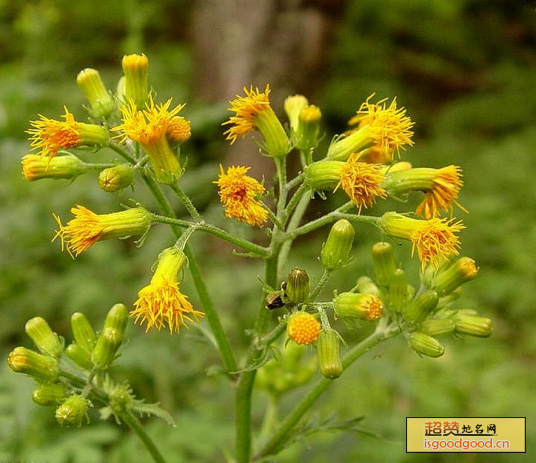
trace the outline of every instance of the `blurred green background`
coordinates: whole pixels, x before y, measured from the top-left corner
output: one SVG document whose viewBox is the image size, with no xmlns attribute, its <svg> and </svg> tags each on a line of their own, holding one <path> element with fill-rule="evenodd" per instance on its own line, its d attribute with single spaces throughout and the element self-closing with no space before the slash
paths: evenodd
<svg viewBox="0 0 536 463">
<path fill-rule="evenodd" d="M 258 8 L 277 3 L 283 9 L 294 3 L 298 17 L 315 8 L 329 20 L 331 39 L 322 45 L 322 76 L 308 87 L 307 76 L 286 91 L 311 90 L 310 101 L 322 107 L 327 135 L 341 132 L 362 101 L 374 91 L 378 98 L 396 97 L 416 122 L 415 146 L 403 155 L 416 166 L 440 167 L 452 163 L 463 167 L 465 185 L 459 200 L 471 213 L 458 212 L 468 228 L 462 234 L 463 254 L 474 258 L 480 267 L 479 278 L 465 287 L 460 304 L 494 320 L 494 336 L 484 340 L 446 340 L 446 354 L 439 360 L 419 358 L 398 338 L 366 356 L 339 379 L 314 410 L 321 418 L 336 412 L 341 420 L 365 414 L 363 427 L 375 434 L 316 435 L 284 451 L 278 462 L 441 462 L 526 461 L 534 449 L 536 434 L 536 317 L 535 313 L 536 255 L 536 156 L 536 2 L 527 1 L 440 0 L 320 1 L 305 2 L 258 2 Z M 245 230 L 224 219 L 211 181 L 217 176 L 217 164 L 230 156 L 218 125 L 225 119 L 226 90 L 219 98 L 205 98 L 196 83 L 202 80 L 195 35 L 195 8 L 210 2 L 112 0 L 97 2 L 0 0 L 0 255 L 0 358 L 18 345 L 31 346 L 22 329 L 26 320 L 39 314 L 47 319 L 56 331 L 70 339 L 69 316 L 81 310 L 97 325 L 113 302 L 132 303 L 138 290 L 148 282 L 150 266 L 161 248 L 172 243 L 168 229 L 154 228 L 144 246 L 138 250 L 131 241 L 101 243 L 73 262 L 57 243 L 49 244 L 55 227 L 52 211 L 66 217 L 73 204 L 83 204 L 98 212 L 111 212 L 134 195 L 130 192 L 108 195 L 97 188 L 95 179 L 87 175 L 72 184 L 62 181 L 23 182 L 19 161 L 29 148 L 24 132 L 39 113 L 57 119 L 64 104 L 81 118 L 83 100 L 74 78 L 83 67 L 96 67 L 111 88 L 119 77 L 122 54 L 142 51 L 150 58 L 150 82 L 161 97 L 189 103 L 183 114 L 192 121 L 194 136 L 185 149 L 190 168 L 183 185 L 210 220 L 241 234 Z M 130 379 L 138 396 L 160 403 L 176 417 L 177 429 L 151 419 L 146 427 L 172 462 L 223 461 L 223 452 L 232 447 L 232 392 L 224 378 L 204 373 L 219 360 L 194 330 L 171 337 L 166 332 L 145 334 L 132 325 L 116 376 Z M 50 410 L 31 403 L 32 381 L 10 372 L 3 361 L 0 368 L 0 461 L 26 461 L 64 463 L 147 462 L 148 456 L 129 432 L 93 415 L 92 425 L 78 429 L 59 429 Z M 405 416 L 527 416 L 527 454 L 405 454 L 405 420 Z M 250 325 L 257 308 L 259 263 L 230 256 L 232 248 L 210 239 L 193 240 L 211 292 L 219 304 L 222 320 L 237 349 L 245 345 L 244 329 Z M 370 274 L 369 246 L 380 237 L 376 230 L 358 226 L 354 264 L 330 283 L 326 296 L 335 288 L 348 289 L 359 275 Z M 314 279 L 321 275 L 317 258 L 326 229 L 297 243 L 290 263 L 306 268 Z M 417 274 L 416 262 L 409 262 L 409 245 L 398 248 L 398 258 Z M 260 420 L 264 405 L 262 398 L 255 402 L 254 417 Z M 304 392 L 299 390 L 282 403 L 285 410 Z M 215 16 L 221 13 L 224 2 L 212 2 Z M 185 290 L 196 301 L 191 282 L 186 277 Z M 152 204 L 140 185 L 134 194 Z M 397 210 L 411 210 L 415 203 L 402 204 Z M 362 338 L 366 333 L 351 334 L 349 342 Z M 218 27 L 233 28 L 232 18 Z M 327 206 L 316 200 L 317 211 Z M 376 214 L 393 206 L 383 204 Z"/>
</svg>

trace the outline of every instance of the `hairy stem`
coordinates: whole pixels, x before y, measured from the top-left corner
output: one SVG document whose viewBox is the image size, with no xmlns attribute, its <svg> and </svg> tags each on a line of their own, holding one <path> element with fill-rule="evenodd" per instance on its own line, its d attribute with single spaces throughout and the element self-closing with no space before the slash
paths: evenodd
<svg viewBox="0 0 536 463">
<path fill-rule="evenodd" d="M 189 262 L 189 268 L 195 287 L 204 309 L 208 322 L 217 344 L 219 353 L 225 369 L 229 373 L 237 370 L 236 362 L 228 339 L 223 329 L 218 315 L 200 272 L 194 255 L 191 252 L 187 245 L 184 250 Z M 170 219 L 174 219 L 174 213 L 168 201 L 154 180 L 148 175 L 143 175 L 144 180 L 162 209 L 164 213 L 168 215 Z M 181 233 L 176 222 L 172 228 L 176 236 L 179 237 Z M 189 226 L 194 224 L 187 224 Z"/>
<path fill-rule="evenodd" d="M 275 454 L 281 450 L 284 445 L 292 436 L 291 432 L 304 415 L 324 392 L 333 382 L 333 380 L 323 378 L 317 382 L 305 397 L 301 400 L 290 414 L 282 421 L 273 435 L 255 456 L 254 460 L 258 460 L 264 457 Z M 358 359 L 376 345 L 385 340 L 395 336 L 400 332 L 400 327 L 392 326 L 385 329 L 378 329 L 371 335 L 355 346 L 346 354 L 342 360 L 343 366 L 345 370 Z"/>
<path fill-rule="evenodd" d="M 147 433 L 146 433 L 138 419 L 130 411 L 126 411 L 125 413 L 121 414 L 121 417 L 133 432 L 137 435 L 144 445 L 155 463 L 166 463 L 163 457 L 154 443 Z"/>
<path fill-rule="evenodd" d="M 179 186 L 176 182 L 170 185 L 170 186 L 176 194 L 178 198 L 185 207 L 188 212 L 193 219 L 197 219 L 201 217 L 199 213 L 193 204 L 190 199 Z"/>
</svg>

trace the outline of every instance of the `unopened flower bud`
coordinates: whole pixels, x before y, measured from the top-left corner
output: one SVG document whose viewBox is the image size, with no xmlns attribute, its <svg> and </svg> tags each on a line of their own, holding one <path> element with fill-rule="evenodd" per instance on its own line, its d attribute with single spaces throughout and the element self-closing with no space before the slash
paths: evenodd
<svg viewBox="0 0 536 463">
<path fill-rule="evenodd" d="M 396 269 L 392 274 L 390 278 L 389 285 L 389 305 L 390 309 L 394 312 L 400 312 L 407 303 L 409 299 L 408 294 L 407 276 L 404 270 L 400 269 Z"/>
<path fill-rule="evenodd" d="M 343 367 L 340 355 L 340 338 L 337 332 L 330 328 L 323 329 L 318 338 L 316 346 L 321 373 L 323 377 L 330 379 L 338 378 L 343 372 Z"/>
<path fill-rule="evenodd" d="M 74 179 L 86 171 L 86 165 L 77 157 L 70 154 L 58 155 L 52 158 L 34 154 L 28 154 L 23 157 L 21 161 L 24 179 L 28 181 L 34 181 L 47 178 L 54 179 Z"/>
<path fill-rule="evenodd" d="M 409 341 L 411 348 L 417 352 L 417 353 L 425 355 L 433 358 L 437 358 L 443 355 L 445 349 L 443 345 L 438 341 L 434 338 L 428 335 L 421 332 L 415 332 L 411 334 Z"/>
<path fill-rule="evenodd" d="M 304 108 L 308 106 L 308 101 L 306 97 L 298 94 L 299 95 L 295 95 L 287 97 L 284 102 L 284 109 L 286 113 L 290 123 L 290 127 L 292 131 L 296 132 L 298 130 L 299 122 L 299 117 L 300 113 Z"/>
<path fill-rule="evenodd" d="M 127 410 L 128 405 L 132 402 L 133 398 L 132 391 L 128 385 L 123 384 L 115 386 L 108 394 L 109 398 L 109 406 L 117 416 L 123 413 Z"/>
<path fill-rule="evenodd" d="M 57 380 L 59 373 L 58 363 L 56 358 L 43 355 L 23 347 L 16 347 L 9 355 L 7 365 L 14 371 L 24 373 L 39 380 L 49 381 L 53 381 Z"/>
<path fill-rule="evenodd" d="M 51 405 L 55 405 L 62 400 L 66 398 L 67 394 L 66 388 L 63 384 L 55 383 L 41 383 L 33 392 L 32 396 L 32 400 L 36 403 L 43 406 Z"/>
<path fill-rule="evenodd" d="M 372 247 L 373 268 L 377 283 L 381 286 L 388 286 L 392 275 L 395 271 L 396 267 L 393 249 L 391 244 L 387 242 L 377 242 Z"/>
<path fill-rule="evenodd" d="M 72 343 L 67 347 L 65 352 L 68 357 L 81 368 L 88 370 L 93 367 L 93 363 L 91 360 L 91 354 L 76 343 Z"/>
<path fill-rule="evenodd" d="M 454 317 L 455 329 L 455 333 L 476 337 L 490 337 L 492 330 L 492 321 L 488 318 L 471 315 L 460 315 L 459 313 Z"/>
<path fill-rule="evenodd" d="M 124 56 L 122 62 L 122 66 L 125 78 L 125 96 L 127 101 L 133 100 L 139 110 L 143 109 L 148 98 L 148 81 L 147 77 L 148 73 L 148 58 L 144 55 L 133 54 Z"/>
<path fill-rule="evenodd" d="M 357 289 L 360 293 L 367 294 L 371 294 L 377 297 L 381 296 L 380 295 L 380 291 L 377 285 L 373 281 L 372 279 L 366 276 L 362 276 L 358 278 L 356 285 Z"/>
<path fill-rule="evenodd" d="M 95 346 L 96 342 L 96 336 L 94 331 L 86 317 L 83 313 L 79 312 L 74 312 L 71 317 L 71 328 L 77 345 L 89 353 L 92 351 Z"/>
<path fill-rule="evenodd" d="M 478 267 L 476 267 L 474 260 L 467 257 L 462 257 L 447 267 L 447 268 L 439 270 L 432 280 L 432 286 L 437 292 L 441 296 L 449 294 L 466 282 L 475 279 L 478 274 Z"/>
<path fill-rule="evenodd" d="M 344 219 L 340 219 L 332 226 L 327 239 L 323 246 L 321 253 L 321 263 L 325 269 L 331 271 L 339 269 L 348 262 L 349 255 L 352 248 L 355 232 L 354 228 L 348 220 Z"/>
<path fill-rule="evenodd" d="M 306 271 L 299 268 L 293 268 L 287 276 L 285 293 L 287 298 L 290 303 L 297 304 L 304 302 L 308 298 L 310 287 L 309 277 Z"/>
<path fill-rule="evenodd" d="M 88 110 L 91 115 L 95 117 L 108 117 L 112 112 L 114 108 L 114 102 L 110 93 L 104 85 L 99 74 L 96 70 L 89 68 L 80 71 L 77 77 L 77 84 L 88 100 L 90 106 Z"/>
<path fill-rule="evenodd" d="M 370 294 L 353 293 L 349 292 L 344 292 L 337 295 L 333 301 L 335 311 L 338 316 L 344 319 L 360 319 L 368 321 L 374 321 L 381 317 L 383 312 L 383 306 L 382 302 L 377 296 Z"/>
<path fill-rule="evenodd" d="M 103 329 L 98 338 L 94 350 L 92 351 L 91 360 L 97 368 L 104 369 L 110 367 L 114 360 L 116 353 L 122 342 L 125 329 L 127 324 L 128 316 L 126 308 L 123 304 L 115 304 L 110 310 L 106 317 Z"/>
<path fill-rule="evenodd" d="M 55 357 L 59 357 L 63 351 L 63 346 L 57 334 L 53 332 L 47 322 L 41 317 L 35 317 L 27 321 L 25 327 L 25 331 L 32 340 L 41 353 Z"/>
<path fill-rule="evenodd" d="M 405 308 L 404 313 L 405 319 L 411 322 L 419 323 L 425 319 L 437 307 L 439 300 L 436 292 L 432 290 L 427 290 L 419 295 Z"/>
<path fill-rule="evenodd" d="M 73 426 L 80 427 L 85 418 L 89 423 L 89 418 L 87 414 L 88 407 L 92 405 L 90 401 L 78 395 L 70 395 L 56 410 L 55 417 L 59 424 L 66 427 Z"/>
<path fill-rule="evenodd" d="M 132 185 L 134 181 L 134 175 L 132 167 L 128 164 L 121 164 L 116 166 L 104 169 L 99 173 L 98 182 L 101 189 L 107 192 L 114 192 Z"/>
<path fill-rule="evenodd" d="M 300 150 L 305 151 L 310 150 L 316 147 L 318 143 L 318 138 L 320 129 L 321 111 L 317 106 L 309 105 L 302 110 L 299 115 L 299 124 L 298 129 L 295 134 L 296 140 L 296 147 Z"/>
<path fill-rule="evenodd" d="M 287 328 L 287 334 L 289 338 L 298 344 L 308 345 L 316 341 L 321 330 L 321 325 L 317 318 L 311 314 L 306 312 L 296 312 L 289 317 Z"/>
<path fill-rule="evenodd" d="M 428 319 L 421 323 L 420 327 L 420 331 L 430 336 L 434 337 L 444 335 L 449 335 L 453 333 L 455 328 L 455 324 L 453 320 L 449 319 Z"/>
</svg>

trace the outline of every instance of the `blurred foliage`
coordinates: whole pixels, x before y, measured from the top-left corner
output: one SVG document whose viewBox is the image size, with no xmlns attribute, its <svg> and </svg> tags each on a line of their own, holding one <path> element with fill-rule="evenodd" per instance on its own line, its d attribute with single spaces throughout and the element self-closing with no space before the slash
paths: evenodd
<svg viewBox="0 0 536 463">
<path fill-rule="evenodd" d="M 464 305 L 494 320 L 496 329 L 490 340 L 447 344 L 447 355 L 438 360 L 418 358 L 398 339 L 365 358 L 340 378 L 316 409 L 322 418 L 337 412 L 341 420 L 367 415 L 362 425 L 380 437 L 355 434 L 315 436 L 284 451 L 279 461 L 326 462 L 326 455 L 337 461 L 449 462 L 512 461 L 512 455 L 405 454 L 405 416 L 535 416 L 536 318 L 535 312 L 536 250 L 536 184 L 531 177 L 536 168 L 536 5 L 531 1 L 437 0 L 362 0 L 349 3 L 327 69 L 327 83 L 318 97 L 329 131 L 342 132 L 362 100 L 375 91 L 378 98 L 396 96 L 416 122 L 416 145 L 403 155 L 416 166 L 457 164 L 463 167 L 465 184 L 460 201 L 471 213 L 456 212 L 469 228 L 462 234 L 463 254 L 473 257 L 481 267 L 478 279 L 464 288 Z M 76 114 L 83 100 L 74 80 L 79 69 L 96 66 L 112 89 L 118 80 L 122 53 L 144 51 L 151 59 L 150 81 L 160 94 L 189 103 L 183 114 L 192 119 L 194 136 L 186 151 L 192 170 L 184 177 L 185 187 L 204 208 L 206 217 L 237 233 L 247 233 L 244 228 L 224 220 L 210 179 L 216 178 L 222 139 L 219 124 L 223 118 L 222 107 L 204 108 L 192 95 L 193 66 L 188 31 L 191 1 L 113 0 L 98 2 L 0 0 L 0 198 L 0 251 L 1 357 L 18 344 L 29 346 L 29 340 L 21 335 L 25 321 L 36 314 L 45 317 L 59 334 L 67 335 L 70 313 L 81 310 L 94 322 L 115 302 L 132 303 L 138 290 L 149 280 L 149 267 L 170 235 L 167 229 L 156 227 L 140 250 L 130 240 L 100 243 L 74 263 L 51 239 L 55 225 L 51 212 L 63 215 L 77 202 L 100 212 L 108 212 L 130 197 L 127 191 L 114 197 L 95 188 L 96 178 L 87 176 L 70 185 L 62 181 L 23 182 L 20 172 L 20 157 L 29 149 L 23 132 L 38 113 L 57 118 L 65 103 Z M 129 377 L 138 395 L 161 403 L 176 417 L 177 429 L 149 420 L 148 431 L 174 461 L 222 461 L 221 452 L 233 444 L 229 425 L 232 408 L 229 387 L 220 377 L 199 375 L 219 360 L 194 331 L 170 338 L 167 333 L 145 333 L 131 327 L 118 376 Z M 135 437 L 93 416 L 92 426 L 64 431 L 55 425 L 51 412 L 30 403 L 31 382 L 2 368 L 0 374 L 0 460 L 79 462 L 147 461 Z M 194 246 L 234 345 L 240 346 L 254 314 L 248 307 L 257 307 L 259 267 L 256 262 L 230 257 L 231 248 L 210 239 L 195 240 Z M 354 264 L 334 278 L 325 292 L 352 287 L 357 277 L 370 269 L 369 246 L 379 238 L 378 231 L 359 226 Z M 324 231 L 297 243 L 290 263 L 306 268 L 314 279 L 321 276 L 317 258 Z M 527 454 L 515 456 L 516 461 L 528 459 L 536 439 L 535 423 L 527 419 Z M 399 260 L 409 259 L 410 247 L 406 243 L 398 249 Z M 289 407 L 303 391 L 298 389 L 283 404 Z M 191 282 L 186 277 L 185 290 L 196 301 Z M 264 402 L 255 403 L 256 417 L 261 418 Z"/>
</svg>

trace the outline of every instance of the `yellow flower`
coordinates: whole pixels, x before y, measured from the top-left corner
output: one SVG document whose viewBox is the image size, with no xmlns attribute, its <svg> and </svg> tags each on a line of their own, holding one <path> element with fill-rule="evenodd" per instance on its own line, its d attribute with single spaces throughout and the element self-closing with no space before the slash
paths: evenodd
<svg viewBox="0 0 536 463">
<path fill-rule="evenodd" d="M 266 222 L 268 215 L 267 209 L 256 198 L 265 193 L 265 188 L 255 179 L 246 175 L 250 168 L 249 167 L 233 166 L 228 168 L 225 174 L 223 168 L 220 164 L 220 174 L 217 181 L 212 182 L 218 185 L 219 191 L 220 199 L 225 208 L 225 215 L 229 218 L 235 218 L 240 221 L 245 222 L 253 226 L 261 226 Z"/>
<path fill-rule="evenodd" d="M 457 166 L 451 165 L 437 170 L 432 180 L 432 186 L 426 193 L 424 198 L 415 211 L 417 215 L 423 216 L 427 219 L 439 216 L 441 211 L 448 211 L 452 216 L 453 208 L 453 203 L 457 205 L 463 211 L 467 212 L 456 200 L 463 183 L 461 179 L 461 169 Z"/>
<path fill-rule="evenodd" d="M 298 344 L 312 344 L 319 336 L 321 329 L 321 324 L 312 314 L 305 312 L 297 312 L 290 316 L 287 326 L 287 331 L 288 337 Z"/>
<path fill-rule="evenodd" d="M 125 94 L 126 101 L 133 101 L 138 108 L 143 108 L 147 101 L 148 93 L 148 58 L 144 55 L 133 54 L 131 55 L 125 55 L 122 60 L 122 66 L 124 74 Z"/>
<path fill-rule="evenodd" d="M 244 137 L 250 132 L 255 129 L 259 130 L 263 136 L 265 143 L 265 147 L 268 155 L 274 157 L 285 156 L 290 150 L 290 142 L 282 125 L 270 105 L 269 97 L 270 89 L 268 84 L 263 93 L 257 88 L 250 87 L 250 89 L 244 88 L 245 97 L 237 95 L 236 99 L 230 102 L 231 106 L 228 111 L 234 112 L 235 116 L 230 117 L 223 125 L 232 125 L 224 134 L 229 141 L 233 144 L 238 137 Z"/>
<path fill-rule="evenodd" d="M 382 165 L 359 162 L 359 154 L 352 154 L 342 167 L 340 180 L 335 189 L 336 191 L 340 186 L 346 192 L 354 204 L 356 204 L 360 212 L 363 207 L 368 208 L 374 205 L 377 197 L 384 198 L 388 195 L 380 185 L 384 180 Z"/>
<path fill-rule="evenodd" d="M 436 269 L 446 260 L 448 260 L 451 256 L 459 254 L 460 244 L 459 238 L 456 234 L 465 228 L 460 221 L 454 223 L 453 219 L 449 220 L 437 218 L 426 220 L 413 219 L 394 212 L 387 212 L 382 217 L 380 221 L 380 225 L 384 232 L 391 236 L 409 240 L 412 242 L 412 256 L 417 251 L 420 260 L 423 268 L 428 262 Z"/>
<path fill-rule="evenodd" d="M 354 147 L 353 151 L 360 150 L 373 143 L 368 153 L 369 160 L 373 162 L 387 163 L 393 161 L 393 152 L 397 152 L 406 145 L 413 145 L 411 129 L 414 125 L 404 108 L 397 108 L 396 97 L 388 107 L 386 98 L 374 104 L 368 103 L 374 95 L 373 93 L 361 106 L 354 117 L 349 120 L 349 125 L 356 125 L 357 127 L 349 131 L 346 138 L 354 137 L 361 142 L 360 146 Z M 329 156 L 333 159 L 340 159 L 337 157 Z M 356 135 L 359 131 L 361 135 Z"/>
<path fill-rule="evenodd" d="M 108 144 L 108 132 L 102 127 L 98 125 L 81 123 L 75 121 L 74 116 L 64 107 L 65 113 L 62 117 L 66 120 L 58 121 L 39 115 L 40 120 L 34 121 L 30 123 L 33 128 L 26 132 L 32 136 L 30 138 L 32 150 L 41 150 L 41 154 L 51 159 L 55 156 L 60 149 L 67 149 L 87 145 L 93 146 L 104 145 Z"/>
<path fill-rule="evenodd" d="M 52 159 L 45 160 L 42 156 L 33 154 L 28 154 L 23 157 L 21 161 L 24 179 L 28 181 L 33 181 L 45 178 L 60 179 L 74 179 L 85 171 L 85 164 L 78 158 L 72 155 L 63 155 L 57 156 Z"/>
<path fill-rule="evenodd" d="M 134 323 L 147 324 L 146 332 L 153 327 L 159 330 L 167 325 L 172 335 L 173 331 L 179 332 L 181 326 L 187 326 L 187 322 L 198 322 L 203 313 L 194 309 L 187 297 L 180 292 L 177 278 L 179 272 L 186 260 L 185 254 L 176 247 L 166 249 L 160 254 L 157 266 L 149 285 L 139 291 L 137 300 L 134 304 L 134 310 L 129 313 L 136 318 Z"/>
<path fill-rule="evenodd" d="M 170 111 L 171 99 L 162 104 L 155 104 L 151 95 L 148 102 L 143 110 L 139 110 L 133 100 L 121 108 L 122 114 L 122 124 L 111 130 L 123 132 L 117 136 L 123 143 L 127 138 L 140 143 L 148 156 L 158 182 L 166 184 L 174 183 L 182 174 L 182 169 L 177 158 L 170 147 L 167 136 L 169 130 L 173 138 L 176 134 L 178 122 L 177 115 L 185 105 L 179 105 Z M 181 118 L 181 130 L 183 139 L 187 130 L 189 135 L 189 122 Z"/>
<path fill-rule="evenodd" d="M 52 241 L 59 237 L 62 243 L 62 250 L 67 247 L 67 250 L 73 258 L 88 249 L 98 241 L 114 238 L 125 238 L 133 235 L 144 234 L 149 228 L 152 222 L 152 216 L 148 211 L 141 207 L 137 207 L 114 213 L 99 215 L 82 206 L 78 205 L 70 210 L 75 217 L 64 226 L 58 216 L 54 215 L 59 227 Z"/>
<path fill-rule="evenodd" d="M 392 197 L 403 197 L 412 191 L 421 191 L 425 192 L 425 197 L 416 209 L 416 214 L 427 219 L 433 218 L 439 216 L 443 210 L 452 213 L 453 207 L 453 203 L 466 212 L 467 212 L 456 200 L 463 183 L 461 179 L 461 169 L 457 166 L 451 165 L 440 169 L 428 168 L 416 168 L 387 170 L 386 179 L 383 186 Z"/>
</svg>

